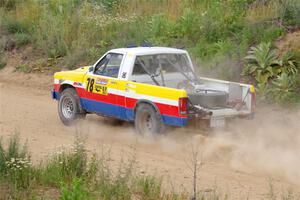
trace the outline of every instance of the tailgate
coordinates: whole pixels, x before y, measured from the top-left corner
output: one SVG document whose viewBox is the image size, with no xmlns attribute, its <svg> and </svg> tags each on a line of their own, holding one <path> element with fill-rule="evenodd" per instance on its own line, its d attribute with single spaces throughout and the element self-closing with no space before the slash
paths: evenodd
<svg viewBox="0 0 300 200">
<path fill-rule="evenodd" d="M 248 115 L 254 112 L 255 107 L 256 99 L 255 89 L 253 85 L 239 83 L 219 80 L 215 79 L 203 78 L 201 78 L 201 82 L 202 81 L 204 86 L 202 87 L 206 88 L 223 91 L 227 92 L 228 95 L 227 106 L 223 108 L 207 108 L 213 113 L 211 117 L 230 117 Z"/>
</svg>

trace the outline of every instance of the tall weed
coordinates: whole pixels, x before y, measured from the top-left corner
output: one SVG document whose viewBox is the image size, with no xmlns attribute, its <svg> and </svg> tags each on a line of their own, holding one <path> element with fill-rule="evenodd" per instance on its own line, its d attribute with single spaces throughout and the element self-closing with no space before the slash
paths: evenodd
<svg viewBox="0 0 300 200">
<path fill-rule="evenodd" d="M 70 186 L 69 186 L 64 183 L 61 184 L 60 189 L 60 200 L 80 200 L 84 199 L 88 200 L 91 199 L 91 195 L 90 194 L 84 186 L 84 185 L 83 181 L 77 178 L 74 178 L 72 181 Z"/>
<path fill-rule="evenodd" d="M 1 139 L 0 142 L 0 175 L 6 177 L 8 182 L 12 185 L 14 190 L 17 190 L 19 188 L 28 188 L 33 177 L 31 175 L 33 170 L 31 165 L 30 156 L 27 149 L 27 145 L 21 145 L 20 142 L 19 135 L 16 133 L 10 137 L 8 141 L 8 145 L 6 148 L 3 144 Z"/>
<path fill-rule="evenodd" d="M 41 164 L 39 172 L 39 180 L 42 184 L 56 186 L 61 182 L 70 182 L 74 178 L 83 177 L 86 171 L 87 167 L 87 157 L 86 150 L 81 140 L 75 140 L 74 146 L 71 151 L 62 149 L 62 150 L 55 153 L 53 157 Z"/>
</svg>

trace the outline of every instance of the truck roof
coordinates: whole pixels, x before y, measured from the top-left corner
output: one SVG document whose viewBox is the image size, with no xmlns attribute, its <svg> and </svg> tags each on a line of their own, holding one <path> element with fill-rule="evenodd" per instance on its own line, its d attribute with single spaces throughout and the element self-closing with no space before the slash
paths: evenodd
<svg viewBox="0 0 300 200">
<path fill-rule="evenodd" d="M 108 52 L 120 53 L 124 54 L 127 53 L 131 53 L 135 55 L 144 55 L 155 54 L 172 53 L 182 54 L 183 53 L 188 53 L 184 50 L 175 48 L 163 47 L 135 47 L 131 48 L 123 48 L 113 49 Z"/>
</svg>

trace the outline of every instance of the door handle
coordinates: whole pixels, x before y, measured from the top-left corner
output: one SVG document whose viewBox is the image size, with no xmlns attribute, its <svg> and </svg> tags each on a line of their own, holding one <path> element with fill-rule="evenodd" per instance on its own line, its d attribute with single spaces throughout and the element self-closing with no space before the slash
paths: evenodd
<svg viewBox="0 0 300 200">
<path fill-rule="evenodd" d="M 125 88 L 136 89 L 137 86 L 134 84 L 127 83 L 125 86 L 127 87 Z"/>
</svg>

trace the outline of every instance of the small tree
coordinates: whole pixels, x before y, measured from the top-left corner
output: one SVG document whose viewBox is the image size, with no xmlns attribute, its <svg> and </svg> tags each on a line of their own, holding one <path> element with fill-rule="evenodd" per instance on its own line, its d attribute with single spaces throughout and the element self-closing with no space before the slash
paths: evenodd
<svg viewBox="0 0 300 200">
<path fill-rule="evenodd" d="M 282 74 L 272 81 L 272 85 L 270 91 L 270 93 L 273 98 L 277 103 L 282 104 L 288 104 L 296 102 L 299 96 L 297 90 L 297 79 L 295 75 L 290 75 L 289 77 L 286 73 L 282 73 Z"/>
<path fill-rule="evenodd" d="M 262 43 L 256 47 L 252 47 L 245 58 L 248 64 L 244 68 L 243 74 L 253 77 L 256 81 L 256 88 L 261 100 L 270 100 L 280 104 L 286 104 L 295 103 L 298 96 L 296 91 L 298 84 L 297 80 L 298 68 L 298 64 L 293 53 L 289 52 L 279 55 L 275 49 L 271 49 L 271 43 Z"/>
<path fill-rule="evenodd" d="M 271 49 L 271 44 L 269 43 L 262 43 L 256 47 L 250 47 L 252 48 L 248 51 L 248 55 L 244 58 L 248 61 L 248 63 L 244 69 L 243 75 L 249 75 L 254 77 L 258 83 L 267 83 L 270 78 L 275 77 L 280 73 L 279 65 L 279 61 L 277 57 L 277 53 L 276 51 Z"/>
</svg>

